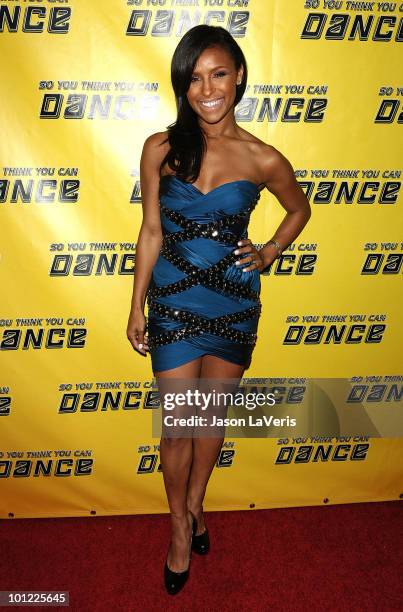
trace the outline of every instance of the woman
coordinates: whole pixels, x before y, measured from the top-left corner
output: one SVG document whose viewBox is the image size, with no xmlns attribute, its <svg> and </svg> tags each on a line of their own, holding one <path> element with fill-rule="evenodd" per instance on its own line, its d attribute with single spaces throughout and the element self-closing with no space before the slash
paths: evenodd
<svg viewBox="0 0 403 612">
<path fill-rule="evenodd" d="M 244 94 L 247 81 L 247 64 L 242 51 L 232 36 L 222 27 L 199 25 L 189 30 L 180 41 L 172 57 L 171 78 L 178 110 L 177 121 L 166 130 L 149 136 L 144 143 L 140 165 L 143 219 L 137 243 L 136 266 L 130 315 L 127 327 L 127 336 L 134 348 L 145 356 L 150 351 L 153 371 L 160 391 L 175 379 L 202 380 L 210 378 L 240 380 L 251 359 L 260 312 L 260 275 L 302 231 L 311 214 L 309 203 L 295 178 L 291 164 L 279 151 L 238 126 L 235 121 L 234 109 Z M 161 464 L 170 511 L 172 534 L 165 565 L 165 586 L 170 594 L 178 593 L 188 579 L 191 550 L 204 554 L 209 550 L 209 533 L 205 524 L 202 506 L 208 481 L 224 439 L 222 432 L 216 437 L 184 436 L 171 437 L 163 430 L 160 446 Z M 287 213 L 270 241 L 258 251 L 247 236 L 249 216 L 257 202 L 264 185 L 275 195 Z M 144 310 L 146 296 L 148 301 L 148 319 L 147 326 Z"/>
</svg>

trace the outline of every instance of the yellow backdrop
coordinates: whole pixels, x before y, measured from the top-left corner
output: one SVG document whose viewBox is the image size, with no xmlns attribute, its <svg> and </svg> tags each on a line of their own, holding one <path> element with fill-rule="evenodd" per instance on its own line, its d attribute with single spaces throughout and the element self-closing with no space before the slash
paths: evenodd
<svg viewBox="0 0 403 612">
<path fill-rule="evenodd" d="M 339 378 L 360 384 L 361 407 L 400 410 L 401 307 L 398 290 L 402 258 L 401 216 L 402 84 L 400 80 L 403 3 L 364 3 L 340 2 L 256 0 L 189 2 L 133 0 L 118 2 L 79 0 L 27 3 L 19 0 L 0 5 L 0 41 L 2 58 L 0 219 L 1 229 L 0 278 L 2 291 L 0 321 L 0 518 L 163 512 L 168 511 L 159 464 L 158 439 L 152 437 L 151 425 L 155 394 L 150 360 L 133 351 L 125 335 L 131 295 L 137 236 L 141 221 L 139 160 L 144 138 L 173 122 L 177 113 L 170 83 L 170 57 L 186 29 L 201 22 L 225 26 L 236 38 L 247 57 L 249 72 L 248 88 L 235 113 L 240 125 L 279 150 L 289 159 L 312 206 L 313 216 L 300 236 L 261 278 L 263 307 L 258 341 L 247 379 L 268 378 L 267 384 L 293 386 L 294 380 Z M 210 481 L 205 510 L 263 508 L 397 499 L 401 492 L 401 430 L 392 438 L 363 435 L 325 439 L 227 438 Z M 285 211 L 266 189 L 252 216 L 249 235 L 257 246 L 271 238 Z"/>
</svg>

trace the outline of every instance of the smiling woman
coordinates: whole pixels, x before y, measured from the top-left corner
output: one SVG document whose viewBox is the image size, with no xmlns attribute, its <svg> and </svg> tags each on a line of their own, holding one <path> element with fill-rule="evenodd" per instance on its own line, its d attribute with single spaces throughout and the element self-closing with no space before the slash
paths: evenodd
<svg viewBox="0 0 403 612">
<path fill-rule="evenodd" d="M 183 37 L 174 52 L 171 65 L 171 79 L 177 106 L 177 119 L 166 131 L 150 135 L 144 144 L 140 165 L 143 219 L 137 245 L 132 302 L 126 334 L 134 348 L 143 355 L 150 353 L 153 371 L 157 380 L 162 407 L 173 380 L 189 384 L 208 386 L 212 379 L 214 384 L 237 385 L 251 362 L 261 310 L 260 293 L 260 274 L 301 231 L 310 216 L 310 205 L 295 178 L 291 164 L 281 153 L 237 125 L 233 111 L 245 92 L 247 81 L 247 65 L 243 52 L 233 37 L 222 27 L 202 25 L 190 29 Z M 164 568 L 165 586 L 170 594 L 178 593 L 188 579 L 191 550 L 203 554 L 209 552 L 210 540 L 203 513 L 203 501 L 210 476 L 224 440 L 223 429 L 219 427 L 207 437 L 191 426 L 169 433 L 163 422 L 160 450 L 161 464 L 171 517 L 172 537 Z M 274 236 L 258 251 L 248 236 L 249 217 L 260 199 L 260 186 L 267 186 L 288 212 Z M 172 416 L 179 419 L 189 415 L 192 406 L 176 406 Z M 214 409 L 224 424 L 227 409 L 226 405 Z M 148 322 L 143 313 L 146 297 L 148 306 Z"/>
<path fill-rule="evenodd" d="M 160 164 L 161 173 L 165 164 L 180 178 L 195 182 L 201 173 L 201 163 L 207 152 L 207 134 L 204 128 L 204 117 L 209 123 L 224 119 L 228 113 L 233 113 L 235 107 L 243 96 L 247 82 L 247 63 L 241 48 L 224 28 L 209 26 L 195 26 L 181 40 L 174 53 L 171 66 L 171 79 L 177 102 L 178 115 L 176 123 L 169 126 L 168 139 L 171 147 Z M 199 188 L 205 193 L 211 188 Z M 227 167 L 223 173 L 229 172 Z M 218 161 L 224 161 L 218 156 Z"/>
</svg>

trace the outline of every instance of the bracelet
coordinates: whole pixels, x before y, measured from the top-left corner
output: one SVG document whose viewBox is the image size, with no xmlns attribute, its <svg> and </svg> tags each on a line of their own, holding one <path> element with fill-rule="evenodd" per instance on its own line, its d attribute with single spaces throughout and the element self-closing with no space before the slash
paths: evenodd
<svg viewBox="0 0 403 612">
<path fill-rule="evenodd" d="M 272 244 L 277 248 L 278 254 L 279 255 L 281 255 L 282 251 L 280 243 L 276 240 L 275 239 L 271 239 L 264 245 L 266 246 L 270 244 Z"/>
</svg>

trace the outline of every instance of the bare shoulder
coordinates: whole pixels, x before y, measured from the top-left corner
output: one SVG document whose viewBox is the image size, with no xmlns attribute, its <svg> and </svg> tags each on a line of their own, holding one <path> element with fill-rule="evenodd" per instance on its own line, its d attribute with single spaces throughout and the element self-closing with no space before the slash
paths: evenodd
<svg viewBox="0 0 403 612">
<path fill-rule="evenodd" d="M 156 180 L 159 180 L 160 174 L 160 166 L 169 148 L 169 146 L 167 139 L 167 132 L 157 132 L 150 135 L 145 139 L 142 150 L 140 161 L 140 172 L 142 193 L 146 189 L 148 183 L 155 183 Z"/>
<path fill-rule="evenodd" d="M 150 160 L 154 160 L 157 165 L 159 160 L 160 162 L 169 150 L 168 133 L 167 131 L 160 131 L 162 132 L 157 132 L 150 135 L 145 139 L 143 146 L 143 155 L 146 155 Z"/>
<path fill-rule="evenodd" d="M 251 158 L 256 160 L 256 164 L 259 169 L 259 173 L 262 178 L 262 183 L 268 184 L 280 176 L 289 178 L 294 177 L 294 171 L 291 164 L 281 151 L 272 145 L 265 142 L 247 131 L 242 129 L 249 151 Z"/>
<path fill-rule="evenodd" d="M 148 146 L 155 147 L 161 146 L 167 139 L 168 137 L 168 132 L 167 130 L 165 131 L 155 132 L 147 137 L 144 144 L 148 143 L 147 144 Z"/>
<path fill-rule="evenodd" d="M 293 167 L 288 158 L 278 149 L 272 145 L 265 143 L 261 143 L 259 146 L 259 165 L 262 171 L 263 181 L 269 186 L 270 183 L 280 180 L 285 180 L 293 182 L 296 180 Z"/>
</svg>

